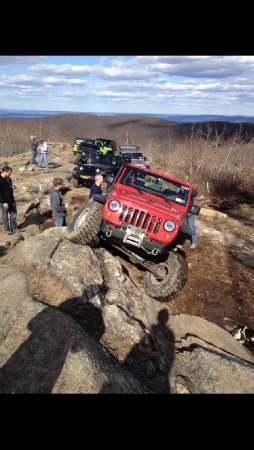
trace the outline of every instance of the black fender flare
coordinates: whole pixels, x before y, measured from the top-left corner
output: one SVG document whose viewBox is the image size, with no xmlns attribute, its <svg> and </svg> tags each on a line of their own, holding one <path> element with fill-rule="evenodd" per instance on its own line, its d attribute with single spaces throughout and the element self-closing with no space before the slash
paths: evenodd
<svg viewBox="0 0 254 450">
<path fill-rule="evenodd" d="M 93 195 L 89 198 L 93 198 L 96 201 L 102 203 L 103 205 L 106 199 L 106 195 L 102 194 L 95 194 Z"/>
</svg>

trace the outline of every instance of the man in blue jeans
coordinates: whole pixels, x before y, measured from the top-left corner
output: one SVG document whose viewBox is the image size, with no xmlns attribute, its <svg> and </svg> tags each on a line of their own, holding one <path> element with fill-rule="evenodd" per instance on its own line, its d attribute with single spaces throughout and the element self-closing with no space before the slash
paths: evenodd
<svg viewBox="0 0 254 450">
<path fill-rule="evenodd" d="M 39 142 L 40 141 L 36 140 L 36 136 L 31 136 L 30 139 L 30 145 L 32 156 L 32 164 L 35 165 L 36 165 L 37 147 L 38 149 Z"/>
<path fill-rule="evenodd" d="M 17 211 L 16 204 L 14 197 L 13 191 L 15 188 L 10 177 L 12 170 L 11 166 L 5 165 L 2 170 L 0 176 L 0 206 L 2 213 L 2 219 L 5 231 L 8 235 L 12 235 L 14 233 L 19 232 L 16 219 L 17 215 Z"/>
<path fill-rule="evenodd" d="M 185 241 L 186 243 L 191 242 L 190 250 L 191 249 L 197 248 L 196 247 L 198 243 L 197 231 L 195 223 L 195 215 L 189 212 L 187 212 L 185 223 L 187 226 L 191 227 L 195 234 L 191 235 L 190 240 L 187 240 Z"/>
<path fill-rule="evenodd" d="M 66 226 L 66 218 L 68 205 L 63 203 L 63 198 L 61 192 L 62 187 L 63 189 L 63 180 L 60 178 L 54 178 L 53 181 L 53 186 L 49 188 L 50 199 L 50 203 L 52 211 L 52 216 L 55 221 L 55 226 L 58 227 Z"/>
<path fill-rule="evenodd" d="M 186 243 L 191 242 L 190 250 L 191 249 L 195 249 L 198 243 L 197 228 L 196 230 L 195 219 L 196 216 L 190 212 L 193 204 L 193 198 L 195 198 L 198 194 L 197 190 L 193 188 L 192 193 L 191 201 L 189 206 L 188 211 L 186 215 L 185 224 L 190 227 L 191 227 L 194 232 L 195 233 L 191 235 L 190 240 L 187 240 L 185 241 Z"/>
<path fill-rule="evenodd" d="M 38 167 L 42 167 L 41 165 L 44 160 L 45 166 L 48 170 L 48 161 L 47 157 L 48 153 L 48 146 L 46 142 L 47 141 L 41 140 L 41 144 L 40 148 L 41 152 L 40 158 L 38 163 Z"/>
</svg>

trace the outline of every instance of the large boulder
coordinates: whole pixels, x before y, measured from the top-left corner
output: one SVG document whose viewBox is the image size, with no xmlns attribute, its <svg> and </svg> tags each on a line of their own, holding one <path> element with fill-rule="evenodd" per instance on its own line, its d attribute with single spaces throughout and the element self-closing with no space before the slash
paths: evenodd
<svg viewBox="0 0 254 450">
<path fill-rule="evenodd" d="M 0 305 L 1 333 L 0 348 L 0 393 L 254 393 L 254 356 L 225 330 L 199 317 L 184 315 L 169 316 L 167 309 L 136 288 L 117 260 L 106 249 L 74 244 L 64 238 L 66 228 L 49 229 L 33 237 L 20 241 L 9 251 L 8 268 L 2 267 L 0 274 L 2 298 Z"/>
</svg>

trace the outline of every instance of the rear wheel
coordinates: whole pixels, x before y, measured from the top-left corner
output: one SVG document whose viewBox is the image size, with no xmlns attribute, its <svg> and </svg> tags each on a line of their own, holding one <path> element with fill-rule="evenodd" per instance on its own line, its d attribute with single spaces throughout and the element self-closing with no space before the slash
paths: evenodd
<svg viewBox="0 0 254 450">
<path fill-rule="evenodd" d="M 102 215 L 102 210 L 103 206 L 101 203 L 97 202 L 90 198 L 86 203 L 83 204 L 73 216 L 69 224 L 68 224 L 66 232 L 64 236 L 73 243 L 86 245 L 88 243 L 93 240 L 100 230 L 100 226 Z"/>
<path fill-rule="evenodd" d="M 148 271 L 145 273 L 144 282 L 144 287 L 147 294 L 153 298 L 165 302 L 175 298 L 179 294 L 183 288 L 187 281 L 188 273 L 188 266 L 187 262 L 181 255 L 177 254 L 170 253 L 168 259 L 164 262 L 153 266 L 153 270 L 155 270 L 159 277 L 157 279 L 155 275 Z"/>
</svg>

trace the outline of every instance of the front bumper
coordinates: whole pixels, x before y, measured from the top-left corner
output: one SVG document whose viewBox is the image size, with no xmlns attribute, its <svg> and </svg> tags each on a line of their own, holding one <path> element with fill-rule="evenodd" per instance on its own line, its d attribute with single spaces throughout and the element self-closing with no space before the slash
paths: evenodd
<svg viewBox="0 0 254 450">
<path fill-rule="evenodd" d="M 72 175 L 72 177 L 78 180 L 78 181 L 82 183 L 83 182 L 90 182 L 88 183 L 94 182 L 95 178 L 95 175 L 83 175 L 77 172 L 73 172 Z"/>
<path fill-rule="evenodd" d="M 145 239 L 145 230 L 139 229 L 135 227 L 131 227 L 127 225 L 121 228 L 117 228 L 113 226 L 108 225 L 104 220 L 102 220 L 100 228 L 101 231 L 108 241 L 120 246 L 123 245 L 129 245 L 140 248 L 148 253 L 153 255 L 164 254 L 168 253 L 170 249 L 171 245 L 154 241 L 150 239 Z"/>
</svg>

